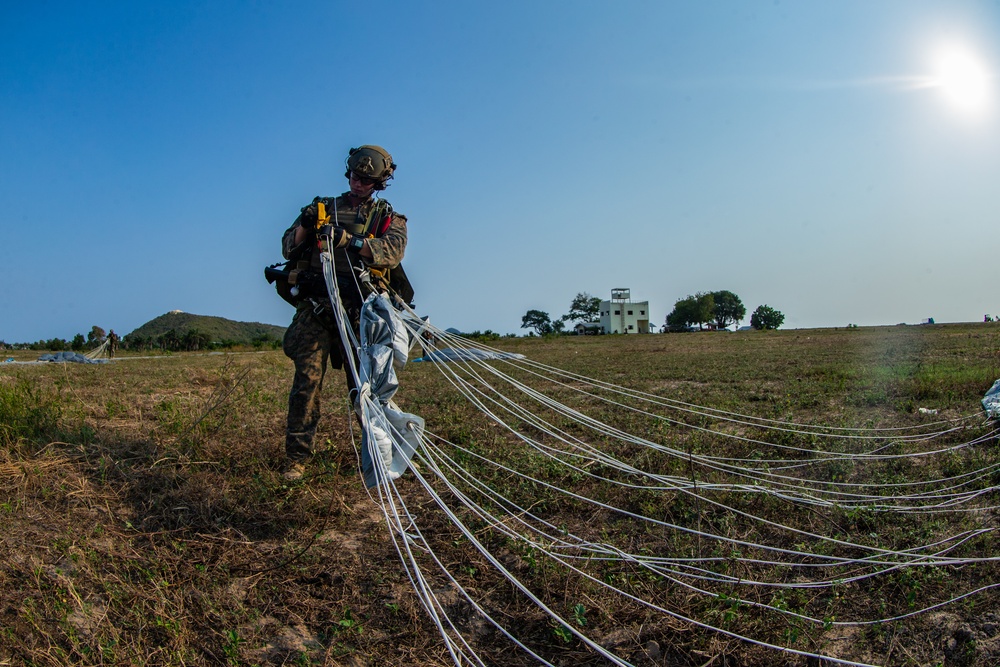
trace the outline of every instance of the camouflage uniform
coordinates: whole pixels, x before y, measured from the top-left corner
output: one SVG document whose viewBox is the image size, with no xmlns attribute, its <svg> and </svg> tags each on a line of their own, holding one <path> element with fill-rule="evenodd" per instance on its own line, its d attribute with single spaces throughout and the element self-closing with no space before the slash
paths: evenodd
<svg viewBox="0 0 1000 667">
<path fill-rule="evenodd" d="M 334 368 L 344 368 L 349 391 L 356 388 L 349 364 L 344 363 L 345 347 L 337 330 L 329 297 L 324 294 L 315 294 L 299 303 L 295 315 L 284 336 L 283 351 L 295 364 L 295 374 L 290 392 L 286 432 L 286 457 L 293 461 L 305 461 L 313 455 L 313 441 L 320 416 L 320 395 L 327 364 Z M 357 285 L 356 273 L 352 267 L 361 265 L 361 257 L 344 249 L 335 249 L 333 255 L 340 295 L 351 326 L 357 335 L 361 308 L 364 298 Z M 382 235 L 367 240 L 374 259 L 365 264 L 377 268 L 395 268 L 402 260 L 407 240 L 406 217 L 394 212 L 392 221 Z M 322 200 L 318 197 L 312 205 L 302 209 L 302 213 L 284 234 L 282 244 L 285 259 L 300 256 L 307 258 L 313 271 L 321 275 L 320 252 L 315 250 L 316 240 L 313 234 L 299 247 L 294 246 L 295 229 L 300 226 L 310 227 L 315 221 L 315 203 Z M 348 201 L 349 192 L 338 197 L 322 199 L 332 218 L 343 224 L 354 221 L 359 214 L 365 215 L 372 202 L 370 198 L 353 208 Z"/>
</svg>

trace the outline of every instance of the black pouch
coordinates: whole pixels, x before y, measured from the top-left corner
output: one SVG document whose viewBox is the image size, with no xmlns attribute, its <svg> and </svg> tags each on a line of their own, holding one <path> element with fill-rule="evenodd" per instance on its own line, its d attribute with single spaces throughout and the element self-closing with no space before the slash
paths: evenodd
<svg viewBox="0 0 1000 667">
<path fill-rule="evenodd" d="M 269 284 L 273 284 L 279 296 L 291 305 L 296 306 L 304 299 L 310 296 L 314 296 L 316 277 L 310 272 L 306 270 L 309 266 L 308 262 L 303 260 L 282 262 L 265 267 L 264 273 L 265 278 Z"/>
<path fill-rule="evenodd" d="M 405 303 L 411 307 L 413 307 L 414 290 L 401 264 L 390 270 L 388 284 L 390 289 Z"/>
</svg>

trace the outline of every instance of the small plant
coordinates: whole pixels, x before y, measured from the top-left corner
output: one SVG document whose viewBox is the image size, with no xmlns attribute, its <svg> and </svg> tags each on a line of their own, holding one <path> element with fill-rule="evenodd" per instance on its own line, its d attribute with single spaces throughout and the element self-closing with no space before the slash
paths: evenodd
<svg viewBox="0 0 1000 667">
<path fill-rule="evenodd" d="M 246 641 L 240 638 L 236 630 L 231 629 L 226 632 L 227 641 L 223 646 L 223 651 L 229 664 L 234 665 L 239 664 L 239 646 Z"/>
<path fill-rule="evenodd" d="M 742 604 L 741 598 L 734 596 L 730 596 L 724 593 L 719 593 L 718 598 L 726 607 L 722 614 L 723 624 L 731 624 L 739 616 L 738 612 Z"/>
<path fill-rule="evenodd" d="M 574 635 L 568 628 L 560 624 L 553 628 L 553 633 L 556 637 L 560 639 L 565 643 L 570 643 L 572 640 Z"/>
<path fill-rule="evenodd" d="M 113 419 L 116 417 L 127 414 L 127 406 L 116 398 L 110 398 L 105 403 L 105 410 L 108 419 Z"/>
<path fill-rule="evenodd" d="M 342 617 L 336 624 L 338 630 L 344 632 L 355 634 L 361 634 L 361 626 L 353 617 L 350 609 L 345 609 Z"/>
</svg>

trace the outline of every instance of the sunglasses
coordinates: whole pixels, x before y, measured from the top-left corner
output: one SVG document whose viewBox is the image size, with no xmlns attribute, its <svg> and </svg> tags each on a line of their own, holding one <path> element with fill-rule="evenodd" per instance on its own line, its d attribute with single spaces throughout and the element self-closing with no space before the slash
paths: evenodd
<svg viewBox="0 0 1000 667">
<path fill-rule="evenodd" d="M 373 185 L 377 183 L 379 179 L 368 177 L 362 176 L 352 171 L 351 174 L 351 178 L 358 180 L 361 184 L 366 185 Z"/>
</svg>

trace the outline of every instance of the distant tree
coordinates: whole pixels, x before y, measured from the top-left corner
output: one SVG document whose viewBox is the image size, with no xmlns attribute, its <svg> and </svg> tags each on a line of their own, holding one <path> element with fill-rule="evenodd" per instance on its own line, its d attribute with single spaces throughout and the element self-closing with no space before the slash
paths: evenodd
<svg viewBox="0 0 1000 667">
<path fill-rule="evenodd" d="M 157 337 L 156 340 L 157 345 L 163 350 L 176 351 L 180 349 L 181 341 L 181 337 L 174 329 L 170 329 Z"/>
<path fill-rule="evenodd" d="M 709 293 L 698 293 L 677 301 L 672 312 L 666 316 L 666 328 L 671 331 L 682 331 L 690 326 L 697 325 L 701 328 L 703 324 L 714 320 L 714 313 L 715 307 L 713 294 Z"/>
<path fill-rule="evenodd" d="M 150 336 L 145 336 L 137 334 L 130 334 L 124 338 L 123 344 L 129 349 L 132 350 L 151 350 L 158 345 L 155 340 Z"/>
<path fill-rule="evenodd" d="M 87 336 L 87 344 L 91 347 L 95 347 L 103 342 L 106 336 L 106 332 L 101 327 L 94 325 Z"/>
<path fill-rule="evenodd" d="M 751 314 L 751 325 L 754 329 L 761 330 L 777 329 L 781 326 L 784 320 L 784 316 L 781 312 L 766 305 L 761 305 Z"/>
<path fill-rule="evenodd" d="M 675 302 L 674 309 L 665 317 L 665 326 L 668 331 L 682 331 L 693 325 L 697 304 L 693 297 L 686 297 Z"/>
<path fill-rule="evenodd" d="M 544 335 L 552 332 L 553 328 L 549 314 L 543 311 L 537 310 L 529 310 L 522 318 L 521 328 L 533 329 L 539 335 Z"/>
<path fill-rule="evenodd" d="M 196 351 L 210 347 L 211 339 L 208 335 L 201 332 L 196 329 L 191 329 L 180 339 L 179 344 L 181 348 L 187 351 Z M 262 334 L 265 343 L 270 337 L 266 334 Z M 254 347 L 260 347 L 261 343 L 253 341 Z"/>
<path fill-rule="evenodd" d="M 63 351 L 69 349 L 70 345 L 66 340 L 58 338 L 54 338 L 44 342 L 43 349 L 47 349 L 53 351 Z"/>
<path fill-rule="evenodd" d="M 71 349 L 74 351 L 80 351 L 84 349 L 86 341 L 83 334 L 78 333 L 73 337 L 71 344 Z"/>
<path fill-rule="evenodd" d="M 712 293 L 697 293 L 695 297 L 697 305 L 695 324 L 696 322 L 702 329 L 702 325 L 706 324 L 714 320 L 715 314 L 715 308 L 714 297 Z"/>
<path fill-rule="evenodd" d="M 666 316 L 665 321 L 664 330 L 670 332 L 684 331 L 689 325 L 680 300 L 675 305 L 674 309 Z"/>
<path fill-rule="evenodd" d="M 725 328 L 733 324 L 739 323 L 746 316 L 746 310 L 740 299 L 735 293 L 726 290 L 711 292 L 714 303 L 714 310 L 713 315 L 718 328 Z"/>
<path fill-rule="evenodd" d="M 563 333 L 565 326 L 565 320 L 559 319 L 552 322 L 552 332 L 559 334 Z"/>
<path fill-rule="evenodd" d="M 560 319 L 564 322 L 569 321 L 589 323 L 598 322 L 600 319 L 600 309 L 601 299 L 585 292 L 583 293 L 578 293 L 571 303 L 570 311 Z"/>
</svg>

